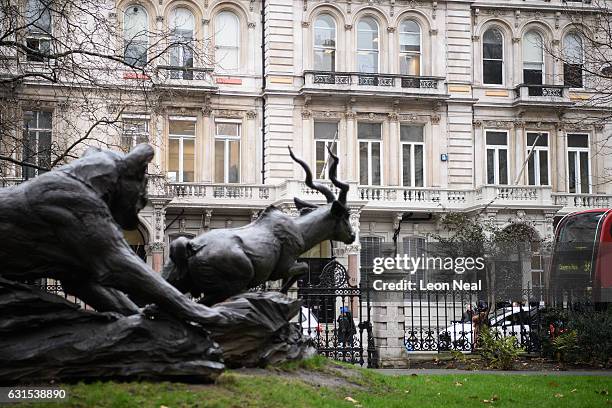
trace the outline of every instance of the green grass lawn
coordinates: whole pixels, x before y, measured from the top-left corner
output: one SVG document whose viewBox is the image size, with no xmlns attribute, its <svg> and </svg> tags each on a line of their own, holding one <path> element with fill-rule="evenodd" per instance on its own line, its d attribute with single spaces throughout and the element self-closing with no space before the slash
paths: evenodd
<svg viewBox="0 0 612 408">
<path fill-rule="evenodd" d="M 28 406 L 41 407 L 69 406 L 74 407 L 165 407 L 169 408 L 190 407 L 382 407 L 522 407 L 529 408 L 552 407 L 612 407 L 612 377 L 563 376 L 479 375 L 474 374 L 456 375 L 437 375 L 387 376 L 371 371 L 340 365 L 318 357 L 302 363 L 286 364 L 280 367 L 252 372 L 241 372 L 229 371 L 223 374 L 214 385 L 138 382 L 122 383 L 110 382 L 87 384 L 64 385 L 71 399 L 61 404 L 34 403 Z"/>
</svg>

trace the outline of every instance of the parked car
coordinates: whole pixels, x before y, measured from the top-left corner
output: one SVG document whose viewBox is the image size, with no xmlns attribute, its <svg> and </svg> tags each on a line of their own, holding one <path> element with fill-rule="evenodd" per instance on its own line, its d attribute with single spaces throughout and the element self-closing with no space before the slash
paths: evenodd
<svg viewBox="0 0 612 408">
<path fill-rule="evenodd" d="M 309 308 L 302 306 L 299 315 L 299 323 L 302 329 L 303 335 L 314 338 L 323 331 L 323 329 L 316 316 Z"/>
<path fill-rule="evenodd" d="M 498 309 L 491 313 L 489 317 L 489 325 L 492 331 L 497 331 L 502 337 L 511 336 L 515 336 L 520 345 L 528 340 L 523 338 L 529 335 L 532 326 L 536 319 L 537 314 L 541 309 L 540 307 L 518 306 Z M 473 329 L 471 321 L 451 321 L 451 325 L 439 333 L 439 350 L 448 350 L 452 349 L 462 351 L 471 351 L 473 340 Z"/>
</svg>

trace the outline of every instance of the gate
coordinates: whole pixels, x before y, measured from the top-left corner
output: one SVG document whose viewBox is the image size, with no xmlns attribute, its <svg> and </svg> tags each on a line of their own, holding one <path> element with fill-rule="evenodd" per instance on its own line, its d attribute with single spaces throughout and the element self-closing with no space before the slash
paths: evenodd
<svg viewBox="0 0 612 408">
<path fill-rule="evenodd" d="M 374 345 L 372 327 L 369 321 L 368 298 L 364 303 L 362 287 L 351 285 L 346 267 L 333 259 L 322 268 L 318 280 L 298 281 L 298 298 L 302 300 L 302 310 L 300 314 L 300 323 L 304 334 L 312 339 L 319 353 L 329 358 L 354 364 L 364 365 L 364 339 L 368 353 L 367 366 L 372 367 L 374 363 Z"/>
</svg>

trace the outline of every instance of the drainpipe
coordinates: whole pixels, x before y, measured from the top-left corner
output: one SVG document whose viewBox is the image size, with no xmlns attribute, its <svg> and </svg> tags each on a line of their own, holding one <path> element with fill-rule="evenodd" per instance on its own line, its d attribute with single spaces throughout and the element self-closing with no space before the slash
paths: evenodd
<svg viewBox="0 0 612 408">
<path fill-rule="evenodd" d="M 262 71 L 262 92 L 261 96 L 262 104 L 261 135 L 262 135 L 261 172 L 261 176 L 262 184 L 265 184 L 265 136 L 266 138 L 265 129 L 266 121 L 265 117 L 266 113 L 266 106 L 265 91 L 266 87 L 265 48 L 265 18 L 266 0 L 262 0 L 261 15 L 261 51 L 262 59 L 261 57 Z"/>
</svg>

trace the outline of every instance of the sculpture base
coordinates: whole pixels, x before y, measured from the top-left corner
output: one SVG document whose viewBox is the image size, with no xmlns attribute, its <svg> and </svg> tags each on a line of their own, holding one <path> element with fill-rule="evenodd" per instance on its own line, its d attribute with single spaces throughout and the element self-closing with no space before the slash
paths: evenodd
<svg viewBox="0 0 612 408">
<path fill-rule="evenodd" d="M 259 367 L 283 361 L 308 358 L 316 353 L 311 339 L 303 334 L 300 326 L 289 321 L 300 312 L 301 301 L 291 298 L 279 292 L 248 292 L 233 297 L 212 307 L 221 310 L 232 316 L 241 316 L 232 324 L 221 327 L 210 328 L 213 339 L 221 345 L 226 365 L 233 368 L 240 367 Z"/>
<path fill-rule="evenodd" d="M 113 313 L 101 313 L 84 310 L 60 297 L 29 286 L 0 278 L 0 385 L 54 380 L 63 381 L 115 379 L 146 379 L 197 382 L 211 382 L 224 370 L 225 364 L 231 367 L 255 367 L 286 360 L 300 359 L 313 355 L 315 351 L 298 326 L 288 322 L 299 311 L 300 302 L 276 292 L 244 293 L 214 307 L 225 310 L 230 320 L 219 326 L 202 328 L 194 324 L 185 323 L 166 315 L 149 318 L 142 315 L 124 316 Z"/>
</svg>

